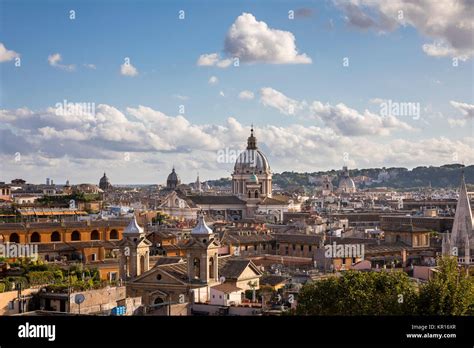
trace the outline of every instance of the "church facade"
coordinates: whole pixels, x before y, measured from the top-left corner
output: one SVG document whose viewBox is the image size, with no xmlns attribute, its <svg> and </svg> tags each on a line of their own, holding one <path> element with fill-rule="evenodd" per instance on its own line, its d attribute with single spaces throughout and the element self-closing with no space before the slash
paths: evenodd
<svg viewBox="0 0 474 348">
<path fill-rule="evenodd" d="M 195 194 L 188 194 L 178 188 L 180 181 L 174 168 L 168 177 L 166 189 L 162 190 L 167 194 L 162 198 L 159 208 L 163 212 L 174 217 L 185 219 L 196 219 L 199 211 L 204 211 L 209 218 L 218 221 L 235 221 L 247 218 L 260 218 L 268 222 L 277 223 L 283 221 L 283 213 L 291 210 L 288 202 L 272 198 L 272 173 L 268 160 L 265 155 L 257 146 L 257 139 L 252 126 L 250 135 L 247 140 L 247 148 L 241 152 L 235 162 L 232 177 L 232 195 L 219 195 L 203 194 L 200 184 L 199 176 L 196 185 Z"/>
<path fill-rule="evenodd" d="M 261 272 L 251 261 L 230 256 L 218 256 L 220 244 L 212 230 L 206 223 L 202 211 L 198 217 L 198 224 L 193 228 L 185 247 L 186 253 L 185 261 L 180 258 L 165 258 L 163 263 L 158 263 L 141 273 L 141 266 L 135 266 L 140 258 L 134 257 L 139 254 L 145 257 L 143 263 L 146 268 L 147 262 L 149 245 L 139 238 L 134 241 L 140 233 L 140 227 L 135 226 L 136 221 L 131 222 L 130 232 L 124 232 L 124 238 L 122 242 L 121 269 L 126 270 L 129 262 L 124 248 L 129 247 L 134 251 L 142 246 L 143 250 L 132 253 L 131 272 L 128 276 L 121 272 L 125 279 L 130 279 L 127 283 L 127 296 L 141 296 L 149 314 L 164 315 L 185 315 L 189 314 L 193 304 L 198 303 L 204 304 L 211 302 L 211 293 L 213 288 L 218 289 L 224 284 L 244 291 L 254 287 L 258 289 Z"/>
</svg>

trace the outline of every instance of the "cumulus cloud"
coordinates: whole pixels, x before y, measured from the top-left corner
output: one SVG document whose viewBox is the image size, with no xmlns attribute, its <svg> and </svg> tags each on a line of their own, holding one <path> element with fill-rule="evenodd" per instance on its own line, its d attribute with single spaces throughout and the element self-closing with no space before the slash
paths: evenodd
<svg viewBox="0 0 474 348">
<path fill-rule="evenodd" d="M 465 119 L 461 119 L 449 118 L 447 120 L 449 125 L 451 128 L 460 127 L 464 127 L 466 125 L 466 121 Z"/>
<path fill-rule="evenodd" d="M 251 128 L 231 116 L 221 124 L 194 124 L 181 115 L 171 116 L 146 106 L 130 107 L 122 111 L 110 105 L 99 104 L 91 114 L 63 116 L 57 113 L 54 107 L 40 112 L 24 108 L 13 110 L 0 110 L 0 122 L 9 129 L 0 129 L 0 157 L 4 175 L 17 176 L 19 164 L 14 161 L 14 153 L 22 153 L 21 169 L 25 174 L 38 172 L 40 167 L 50 167 L 49 172 L 60 173 L 76 182 L 79 175 L 97 175 L 97 180 L 102 173 L 97 168 L 110 168 L 112 178 L 121 175 L 122 182 L 157 182 L 157 160 L 166 173 L 162 173 L 164 181 L 173 163 L 178 164 L 182 174 L 197 169 L 202 173 L 202 177 L 214 178 L 231 173 L 233 166 L 232 158 L 226 163 L 218 162 L 218 151 L 228 148 L 237 151 L 244 149 Z M 336 128 L 292 124 L 287 126 L 268 125 L 254 128 L 259 147 L 266 153 L 274 172 L 286 170 L 313 171 L 340 167 L 343 152 L 349 153 L 352 167 L 438 165 L 452 162 L 453 153 L 468 164 L 474 162 L 474 137 L 450 139 L 443 137 L 408 140 L 389 138 L 382 142 L 373 137 L 352 137 L 342 133 Z M 320 113 L 337 115 L 337 110 L 331 110 L 332 106 L 318 105 Z"/>
<path fill-rule="evenodd" d="M 19 57 L 19 54 L 16 52 L 12 50 L 8 50 L 4 45 L 3 43 L 0 43 L 0 63 L 13 60 L 15 58 Z"/>
<path fill-rule="evenodd" d="M 213 53 L 209 54 L 204 54 L 199 57 L 197 63 L 198 66 L 216 66 L 220 68 L 225 68 L 229 67 L 232 63 L 232 59 L 226 58 L 227 59 L 222 59 L 219 55 L 218 53 Z"/>
<path fill-rule="evenodd" d="M 250 100 L 254 99 L 254 93 L 248 90 L 244 90 L 239 93 L 238 98 L 244 100 Z"/>
<path fill-rule="evenodd" d="M 343 0 L 333 0 L 336 5 L 343 10 L 348 23 L 353 26 L 364 29 L 373 28 L 380 32 L 387 32 L 392 31 L 401 26 L 411 26 L 417 29 L 423 36 L 431 38 L 434 42 L 423 44 L 422 49 L 428 55 L 438 57 L 450 56 L 465 59 L 472 57 L 474 50 L 474 39 L 472 33 L 474 26 L 474 7 L 471 0 L 444 0 L 440 1 L 424 0 L 415 1 L 409 0 L 388 0 L 384 1 L 362 0 L 347 1 Z"/>
<path fill-rule="evenodd" d="M 271 107 L 277 109 L 281 113 L 287 115 L 294 115 L 305 107 L 305 102 L 300 102 L 296 100 L 292 99 L 288 97 L 282 93 L 274 89 L 269 87 L 265 87 L 260 90 L 260 101 L 264 106 Z"/>
<path fill-rule="evenodd" d="M 62 58 L 61 54 L 57 53 L 55 53 L 48 56 L 48 62 L 50 66 L 64 70 L 70 72 L 75 70 L 76 66 L 73 64 L 66 65 L 62 64 L 61 65 Z"/>
<path fill-rule="evenodd" d="M 138 70 L 130 63 L 125 63 L 121 65 L 120 71 L 121 75 L 132 77 L 137 76 L 138 74 Z"/>
<path fill-rule="evenodd" d="M 362 113 L 349 107 L 342 103 L 336 105 L 324 104 L 318 101 L 314 101 L 310 107 L 313 117 L 322 121 L 327 126 L 341 134 L 352 136 L 373 135 L 388 135 L 394 130 L 414 130 L 411 126 L 392 115 L 381 116 L 366 110 Z"/>
<path fill-rule="evenodd" d="M 217 77 L 215 76 L 211 76 L 208 81 L 209 84 L 214 85 L 218 83 L 219 81 Z"/>
<path fill-rule="evenodd" d="M 260 90 L 260 102 L 265 106 L 274 108 L 284 115 L 295 115 L 319 121 L 339 134 L 350 136 L 375 135 L 388 135 L 395 130 L 403 130 L 410 131 L 415 129 L 409 125 L 393 115 L 381 116 L 367 110 L 360 112 L 341 103 L 334 105 L 328 103 L 324 104 L 319 101 L 313 101 L 310 105 L 305 101 L 299 101 L 288 97 L 281 92 L 269 87 L 265 87 Z M 375 98 L 370 101 L 373 103 L 385 101 L 379 98 Z"/>
<path fill-rule="evenodd" d="M 279 64 L 306 64 L 311 63 L 311 58 L 304 54 L 299 54 L 296 47 L 295 37 L 291 32 L 270 28 L 264 21 L 257 21 L 255 17 L 249 13 L 242 13 L 236 20 L 230 28 L 225 39 L 225 52 L 232 57 L 237 57 L 244 62 L 254 63 L 259 62 Z"/>
<path fill-rule="evenodd" d="M 305 54 L 300 54 L 296 47 L 295 37 L 291 32 L 287 31 L 270 28 L 264 21 L 259 21 L 250 13 L 242 13 L 235 21 L 229 29 L 225 38 L 224 48 L 224 52 L 228 58 L 222 59 L 218 53 L 203 54 L 198 58 L 197 65 L 204 66 L 216 66 L 224 68 L 230 66 L 232 62 L 232 58 L 238 58 L 240 62 L 249 63 L 293 64 L 308 64 L 312 62 L 311 58 Z"/>
<path fill-rule="evenodd" d="M 468 118 L 474 118 L 474 104 L 463 103 L 463 102 L 450 101 L 450 104 L 459 111 L 464 116 Z"/>
</svg>

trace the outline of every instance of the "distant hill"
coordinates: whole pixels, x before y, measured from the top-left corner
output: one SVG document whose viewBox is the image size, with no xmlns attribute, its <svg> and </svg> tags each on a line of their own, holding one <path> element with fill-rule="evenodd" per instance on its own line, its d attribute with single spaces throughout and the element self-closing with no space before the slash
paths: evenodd
<svg viewBox="0 0 474 348">
<path fill-rule="evenodd" d="M 414 168 L 410 170 L 400 167 L 392 167 L 360 169 L 350 169 L 350 176 L 356 180 L 358 188 L 375 187 L 388 187 L 396 189 L 406 189 L 426 187 L 430 185 L 434 188 L 458 188 L 463 168 L 466 181 L 466 183 L 474 186 L 474 165 L 466 166 L 459 164 L 449 164 L 438 167 L 434 166 L 422 166 Z M 273 178 L 273 183 L 286 190 L 293 190 L 300 189 L 311 190 L 320 185 L 317 179 L 324 175 L 330 176 L 334 185 L 337 185 L 341 170 L 330 170 L 307 173 L 290 172 L 274 173 Z M 230 186 L 230 179 L 226 178 L 208 181 L 211 186 Z M 357 182 L 363 176 L 371 179 L 364 182 Z"/>
</svg>

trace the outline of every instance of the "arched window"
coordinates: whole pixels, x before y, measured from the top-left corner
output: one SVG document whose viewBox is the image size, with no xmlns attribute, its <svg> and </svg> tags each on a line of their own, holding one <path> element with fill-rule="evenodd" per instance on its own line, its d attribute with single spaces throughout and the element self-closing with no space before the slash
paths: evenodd
<svg viewBox="0 0 474 348">
<path fill-rule="evenodd" d="M 209 260 L 209 278 L 214 278 L 214 260 L 212 256 Z"/>
<path fill-rule="evenodd" d="M 33 232 L 30 238 L 30 242 L 33 243 L 39 243 L 41 240 L 40 234 L 37 232 Z"/>
<path fill-rule="evenodd" d="M 158 297 L 154 300 L 154 304 L 156 305 L 160 304 L 164 302 L 162 298 Z"/>
<path fill-rule="evenodd" d="M 118 231 L 114 229 L 110 231 L 110 235 L 109 239 L 114 240 L 115 240 L 119 239 L 118 235 Z"/>
<path fill-rule="evenodd" d="M 16 233 L 12 233 L 9 238 L 9 242 L 12 243 L 19 243 L 19 235 Z"/>
<path fill-rule="evenodd" d="M 79 232 L 77 231 L 73 231 L 71 235 L 71 240 L 74 241 L 79 241 L 81 240 L 81 236 Z"/>
<path fill-rule="evenodd" d="M 100 233 L 96 230 L 94 230 L 91 232 L 91 236 L 90 239 L 93 240 L 98 240 L 100 239 L 99 234 Z"/>
<path fill-rule="evenodd" d="M 56 242 L 61 241 L 61 237 L 59 232 L 58 231 L 54 231 L 51 235 L 51 242 Z"/>
<path fill-rule="evenodd" d="M 200 262 L 199 258 L 194 258 L 193 263 L 193 269 L 194 279 L 200 279 Z"/>
<path fill-rule="evenodd" d="M 259 196 L 259 191 L 257 190 L 256 189 L 254 195 L 255 193 L 255 198 L 258 198 Z"/>
</svg>

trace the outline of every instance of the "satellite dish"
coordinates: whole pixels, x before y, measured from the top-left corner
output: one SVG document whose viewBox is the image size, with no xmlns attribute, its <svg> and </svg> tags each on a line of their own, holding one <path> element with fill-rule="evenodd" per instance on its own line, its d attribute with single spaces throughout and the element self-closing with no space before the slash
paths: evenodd
<svg viewBox="0 0 474 348">
<path fill-rule="evenodd" d="M 86 297 L 82 294 L 76 294 L 74 299 L 75 303 L 79 305 L 84 302 L 85 298 Z"/>
</svg>

